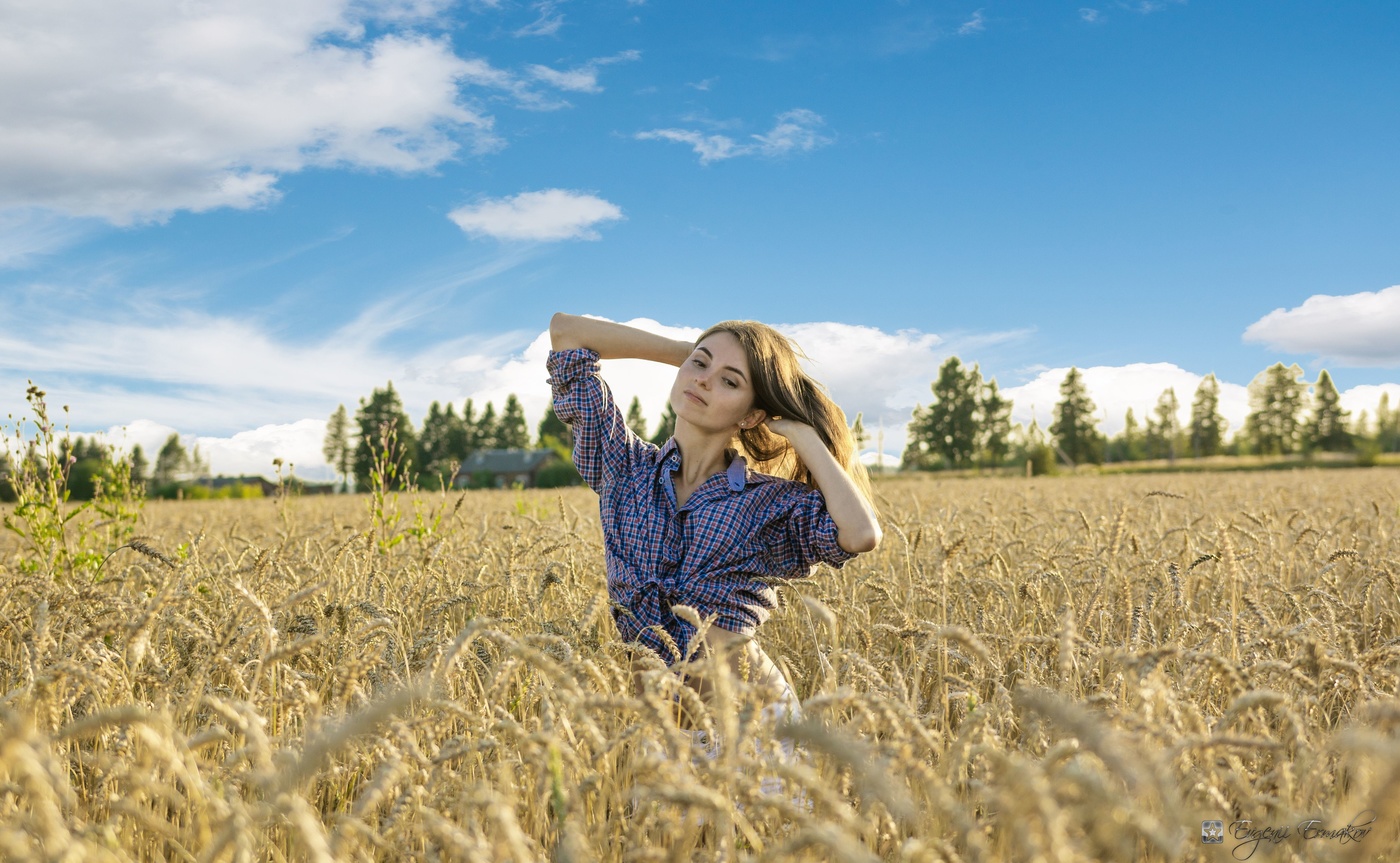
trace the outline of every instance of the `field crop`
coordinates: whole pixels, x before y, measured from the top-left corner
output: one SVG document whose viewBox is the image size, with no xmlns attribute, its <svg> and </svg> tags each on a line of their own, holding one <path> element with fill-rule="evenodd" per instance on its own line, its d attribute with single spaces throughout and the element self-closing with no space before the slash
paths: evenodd
<svg viewBox="0 0 1400 863">
<path fill-rule="evenodd" d="M 960 480 L 896 479 L 876 483 L 886 536 L 879 550 L 780 589 L 785 603 L 760 635 L 804 700 L 803 720 L 781 730 L 799 743 L 800 757 L 788 763 L 743 677 L 709 669 L 724 697 L 710 710 L 657 661 L 647 666 L 645 693 L 634 696 L 607 602 L 595 495 L 583 489 L 407 496 L 372 506 L 365 497 L 147 503 L 134 541 L 114 552 L 95 577 L 47 576 L 22 566 L 19 543 L 0 544 L 0 860 L 449 860 L 494 861 L 808 860 L 975 861 L 1400 859 L 1400 590 L 1400 486 L 1393 472 L 1376 469 L 1268 474 Z M 718 759 L 707 759 L 675 717 L 681 702 L 723 743 Z M 1224 822 L 1224 844 L 1202 844 L 1202 821 Z"/>
</svg>

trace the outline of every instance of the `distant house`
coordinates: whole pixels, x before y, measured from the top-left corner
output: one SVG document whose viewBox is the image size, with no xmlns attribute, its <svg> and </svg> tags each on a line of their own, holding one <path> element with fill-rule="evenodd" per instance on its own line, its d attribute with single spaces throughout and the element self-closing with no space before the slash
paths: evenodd
<svg viewBox="0 0 1400 863">
<path fill-rule="evenodd" d="M 531 450 L 513 448 L 479 450 L 468 457 L 453 477 L 452 486 L 456 488 L 489 486 L 499 488 L 511 487 L 518 483 L 523 487 L 534 487 L 540 470 L 559 459 L 556 453 L 549 449 Z"/>
</svg>

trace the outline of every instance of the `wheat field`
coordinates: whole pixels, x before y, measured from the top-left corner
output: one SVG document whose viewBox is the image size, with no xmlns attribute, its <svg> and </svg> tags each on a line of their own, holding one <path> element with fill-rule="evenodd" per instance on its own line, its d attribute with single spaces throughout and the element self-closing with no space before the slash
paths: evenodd
<svg viewBox="0 0 1400 863">
<path fill-rule="evenodd" d="M 759 636 L 803 699 L 802 721 L 774 729 L 742 674 L 707 668 L 723 697 L 708 706 L 657 661 L 646 664 L 644 692 L 635 695 L 607 601 L 595 495 L 584 489 L 408 495 L 380 502 L 361 496 L 145 504 L 135 541 L 113 553 L 95 579 L 25 574 L 14 538 L 0 539 L 0 860 L 362 861 L 421 860 L 509 861 L 820 860 L 865 861 L 1400 860 L 1400 669 L 1400 486 L 1394 473 L 1376 469 L 1189 476 L 886 480 L 876 483 L 886 539 L 876 552 L 779 588 L 784 603 Z M 723 744 L 709 759 L 677 718 L 680 705 Z M 1223 844 L 1202 844 L 1202 821 L 1223 821 Z M 800 755 L 784 759 L 777 740 L 795 739 Z"/>
</svg>

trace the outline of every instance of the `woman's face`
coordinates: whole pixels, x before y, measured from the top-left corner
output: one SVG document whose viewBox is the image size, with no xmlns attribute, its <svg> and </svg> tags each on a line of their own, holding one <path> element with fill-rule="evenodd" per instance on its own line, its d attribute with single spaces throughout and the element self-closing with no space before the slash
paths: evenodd
<svg viewBox="0 0 1400 863">
<path fill-rule="evenodd" d="M 671 403 L 677 416 L 706 431 L 732 431 L 739 427 L 751 427 L 764 419 L 764 412 L 754 407 L 755 392 L 745 351 L 736 336 L 720 330 L 701 341 L 678 371 L 671 393 Z"/>
</svg>

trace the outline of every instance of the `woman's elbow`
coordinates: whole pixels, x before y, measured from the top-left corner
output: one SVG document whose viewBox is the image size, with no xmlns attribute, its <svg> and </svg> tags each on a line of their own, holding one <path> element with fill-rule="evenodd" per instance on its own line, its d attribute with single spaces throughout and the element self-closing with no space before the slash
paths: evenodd
<svg viewBox="0 0 1400 863">
<path fill-rule="evenodd" d="M 875 525 L 855 531 L 843 532 L 838 536 L 838 544 L 845 550 L 852 553 L 864 553 L 876 550 L 882 539 L 882 531 L 876 523 Z"/>
<path fill-rule="evenodd" d="M 578 347 L 572 334 L 572 316 L 562 312 L 557 312 L 551 317 L 549 330 L 552 349 L 558 351 Z"/>
</svg>

